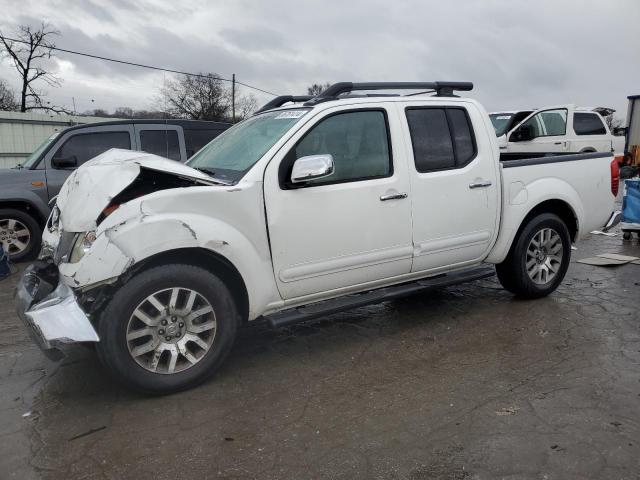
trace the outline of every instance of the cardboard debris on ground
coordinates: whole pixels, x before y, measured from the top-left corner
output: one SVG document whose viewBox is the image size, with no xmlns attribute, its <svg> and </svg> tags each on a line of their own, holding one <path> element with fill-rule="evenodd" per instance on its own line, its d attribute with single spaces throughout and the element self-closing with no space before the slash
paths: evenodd
<svg viewBox="0 0 640 480">
<path fill-rule="evenodd" d="M 599 230 L 595 230 L 590 232 L 591 234 L 608 236 L 610 237 L 614 237 L 618 235 L 617 233 L 609 232 L 604 232 Z"/>
<path fill-rule="evenodd" d="M 632 263 L 640 265 L 640 258 L 636 257 L 612 253 L 608 253 L 606 254 L 601 254 L 594 257 L 587 258 L 579 260 L 578 259 L 578 263 L 596 266 L 617 266 Z"/>
</svg>

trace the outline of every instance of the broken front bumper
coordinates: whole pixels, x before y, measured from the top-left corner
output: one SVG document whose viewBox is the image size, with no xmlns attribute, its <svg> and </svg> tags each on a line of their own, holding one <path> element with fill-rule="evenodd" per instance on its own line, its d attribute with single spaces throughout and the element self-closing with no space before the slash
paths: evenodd
<svg viewBox="0 0 640 480">
<path fill-rule="evenodd" d="M 92 324 L 78 303 L 72 290 L 58 279 L 58 273 L 55 265 L 44 262 L 35 262 L 25 270 L 15 290 L 15 301 L 18 315 L 27 327 L 33 339 L 48 357 L 54 360 L 58 360 L 63 356 L 59 348 L 63 344 L 82 342 L 98 342 L 99 338 Z"/>
</svg>

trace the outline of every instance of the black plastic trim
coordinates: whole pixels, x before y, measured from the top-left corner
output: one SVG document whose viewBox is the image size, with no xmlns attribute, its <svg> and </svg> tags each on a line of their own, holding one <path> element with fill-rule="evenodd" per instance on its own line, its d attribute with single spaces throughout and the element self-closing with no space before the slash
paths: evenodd
<svg viewBox="0 0 640 480">
<path fill-rule="evenodd" d="M 262 107 L 255 112 L 254 115 L 265 111 L 280 107 L 286 103 L 291 102 L 305 102 L 310 100 L 314 97 L 310 95 L 297 96 L 289 95 L 284 95 L 276 97 L 267 103 Z"/>
<path fill-rule="evenodd" d="M 597 158 L 613 157 L 613 153 L 609 152 L 589 152 L 591 153 L 573 154 L 568 154 L 548 156 L 533 158 L 529 158 L 514 160 L 505 160 L 501 162 L 503 168 L 508 168 L 555 163 L 577 161 L 592 159 Z"/>
<path fill-rule="evenodd" d="M 476 267 L 460 271 L 444 274 L 415 281 L 344 296 L 333 299 L 293 308 L 272 314 L 264 317 L 273 328 L 282 327 L 363 306 L 434 289 L 460 284 L 493 276 L 495 272 L 492 267 Z"/>
</svg>

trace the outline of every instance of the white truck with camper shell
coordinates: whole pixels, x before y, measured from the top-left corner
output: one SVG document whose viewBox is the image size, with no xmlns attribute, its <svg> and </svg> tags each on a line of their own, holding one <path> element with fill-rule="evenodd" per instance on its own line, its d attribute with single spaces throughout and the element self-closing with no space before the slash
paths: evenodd
<svg viewBox="0 0 640 480">
<path fill-rule="evenodd" d="M 542 156 L 597 152 L 621 152 L 624 146 L 622 138 L 612 135 L 603 117 L 615 113 L 614 109 L 602 107 L 578 107 L 570 105 L 553 106 L 532 110 L 493 112 L 489 115 L 496 132 L 501 160 L 510 160 L 538 156 Z"/>
<path fill-rule="evenodd" d="M 45 229 L 40 259 L 25 271 L 16 291 L 17 310 L 44 351 L 52 358 L 60 358 L 60 347 L 69 342 L 94 342 L 100 360 L 117 378 L 133 388 L 150 393 L 168 393 L 200 383 L 221 365 L 243 323 L 264 320 L 276 327 L 399 296 L 498 274 L 503 287 L 524 298 L 539 298 L 556 290 L 569 266 L 572 242 L 608 221 L 617 191 L 616 165 L 610 152 L 500 161 L 497 139 L 488 114 L 476 100 L 454 96 L 452 91 L 472 89 L 469 82 L 341 83 L 335 84 L 316 97 L 279 96 L 248 119 L 223 132 L 184 165 L 139 152 L 112 149 L 79 167 L 64 184 Z M 381 90 L 419 92 L 423 95 L 376 94 Z"/>
</svg>

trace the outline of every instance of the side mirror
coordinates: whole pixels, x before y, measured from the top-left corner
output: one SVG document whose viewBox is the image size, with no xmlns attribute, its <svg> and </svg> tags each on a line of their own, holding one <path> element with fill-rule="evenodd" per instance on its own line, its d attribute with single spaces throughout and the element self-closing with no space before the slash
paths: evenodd
<svg viewBox="0 0 640 480">
<path fill-rule="evenodd" d="M 616 127 L 615 129 L 614 127 L 612 134 L 615 136 L 626 136 L 627 132 L 627 128 L 625 127 Z"/>
<path fill-rule="evenodd" d="M 509 141 L 514 142 L 529 141 L 536 137 L 535 136 L 533 130 L 533 126 L 529 125 L 522 125 L 510 135 Z"/>
<path fill-rule="evenodd" d="M 75 155 L 70 157 L 53 157 L 51 161 L 53 166 L 56 168 L 62 169 L 73 168 L 77 167 L 77 159 Z"/>
<path fill-rule="evenodd" d="M 324 154 L 320 155 L 313 155 L 301 157 L 294 162 L 291 175 L 291 183 L 301 183 L 310 180 L 326 177 L 334 173 L 334 163 L 332 155 L 328 154 Z"/>
</svg>

